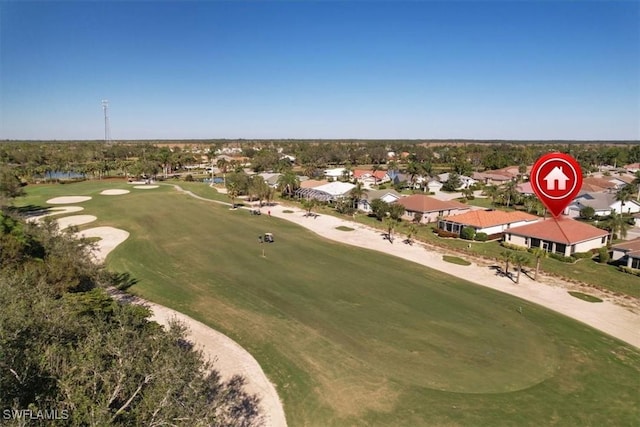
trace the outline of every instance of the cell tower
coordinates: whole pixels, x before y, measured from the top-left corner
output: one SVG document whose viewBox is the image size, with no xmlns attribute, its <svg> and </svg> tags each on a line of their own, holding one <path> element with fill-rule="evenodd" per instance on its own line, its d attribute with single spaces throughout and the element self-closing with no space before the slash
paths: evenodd
<svg viewBox="0 0 640 427">
<path fill-rule="evenodd" d="M 109 105 L 109 101 L 105 99 L 103 101 L 102 99 L 102 104 L 104 115 L 104 124 L 105 128 L 104 133 L 104 140 L 107 144 L 111 142 L 110 128 L 109 121 L 108 109 Z"/>
</svg>

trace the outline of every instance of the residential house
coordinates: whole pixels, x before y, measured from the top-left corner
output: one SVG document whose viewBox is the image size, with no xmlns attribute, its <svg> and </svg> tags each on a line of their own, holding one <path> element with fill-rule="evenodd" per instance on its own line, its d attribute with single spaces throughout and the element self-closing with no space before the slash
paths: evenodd
<svg viewBox="0 0 640 427">
<path fill-rule="evenodd" d="M 332 181 L 336 181 L 342 179 L 345 175 L 347 173 L 348 169 L 344 168 L 334 168 L 332 169 L 328 169 L 324 170 L 324 175 L 327 180 Z M 351 176 L 351 172 L 349 172 L 350 177 Z"/>
<path fill-rule="evenodd" d="M 391 179 L 386 171 L 380 170 L 376 171 L 356 169 L 353 173 L 353 177 L 365 187 L 369 188 L 375 185 L 386 183 L 391 181 Z"/>
<path fill-rule="evenodd" d="M 370 203 L 374 200 L 379 199 L 384 201 L 387 203 L 391 203 L 395 202 L 401 198 L 401 194 L 394 190 L 369 190 L 359 202 L 358 200 L 357 209 L 367 213 L 372 212 Z"/>
<path fill-rule="evenodd" d="M 427 182 L 427 191 L 431 193 L 436 193 L 442 190 L 443 184 L 439 181 L 435 180 L 431 180 Z"/>
<path fill-rule="evenodd" d="M 624 166 L 624 170 L 625 169 L 630 173 L 634 174 L 638 171 L 640 170 L 640 163 L 631 163 L 633 164 L 628 164 Z"/>
<path fill-rule="evenodd" d="M 543 220 L 540 217 L 520 211 L 507 212 L 499 210 L 475 210 L 464 213 L 449 216 L 438 221 L 438 228 L 454 233 L 460 234 L 463 228 L 468 227 L 473 228 L 476 233 L 483 232 L 489 235 L 502 233 L 511 228 L 533 223 Z"/>
<path fill-rule="evenodd" d="M 394 171 L 390 170 L 386 172 L 388 173 L 387 174 L 390 179 L 391 184 L 395 186 L 405 187 L 410 186 L 409 177 L 409 176 L 403 173 L 398 172 L 400 171 Z"/>
<path fill-rule="evenodd" d="M 462 175 L 458 175 L 461 182 L 461 186 L 457 188 L 457 190 L 469 188 L 471 186 L 477 183 L 478 181 L 470 177 Z M 441 183 L 446 183 L 449 179 L 450 173 L 445 173 L 437 175 L 438 179 Z"/>
<path fill-rule="evenodd" d="M 315 199 L 319 201 L 328 202 L 334 202 L 340 199 L 350 197 L 350 192 L 355 186 L 354 184 L 337 181 L 334 181 L 310 188 L 311 187 L 302 187 L 295 191 L 295 196 L 299 198 Z"/>
<path fill-rule="evenodd" d="M 636 213 L 638 214 L 634 214 L 633 216 L 635 224 L 635 227 L 640 227 L 640 213 Z"/>
<path fill-rule="evenodd" d="M 443 201 L 426 195 L 416 194 L 399 199 L 396 203 L 400 204 L 405 207 L 406 212 L 404 217 L 409 220 L 412 220 L 416 212 L 423 213 L 422 222 L 425 223 L 435 222 L 439 217 L 462 213 L 466 212 L 470 210 L 470 206 L 456 201 Z"/>
<path fill-rule="evenodd" d="M 266 173 L 259 173 L 258 175 L 262 177 L 264 180 L 269 186 L 269 187 L 276 188 L 278 184 L 279 177 L 283 174 L 279 173 L 268 173 L 264 172 Z"/>
<path fill-rule="evenodd" d="M 607 192 L 615 191 L 617 185 L 604 178 L 600 178 L 591 176 L 583 178 L 583 183 L 581 191 L 602 192 L 609 191 Z"/>
<path fill-rule="evenodd" d="M 541 248 L 548 252 L 568 256 L 577 253 L 585 252 L 605 246 L 607 242 L 608 232 L 604 230 L 582 222 L 567 218 L 561 217 L 557 219 L 550 218 L 531 224 L 509 228 L 505 233 L 504 241 L 508 243 L 529 248 Z"/>
<path fill-rule="evenodd" d="M 522 195 L 525 196 L 534 196 L 535 194 L 532 187 L 531 183 L 528 180 L 527 182 L 521 183 L 516 186 L 516 191 Z"/>
<path fill-rule="evenodd" d="M 472 174 L 472 178 L 479 182 L 482 182 L 487 185 L 501 185 L 513 180 L 515 178 L 509 174 L 503 173 L 497 173 L 494 171 L 489 171 L 485 172 L 475 172 Z"/>
<path fill-rule="evenodd" d="M 637 238 L 623 243 L 617 244 L 612 246 L 612 260 L 617 261 L 626 262 L 627 267 L 636 269 L 640 269 L 640 238 Z"/>
<path fill-rule="evenodd" d="M 611 193 L 593 192 L 584 192 L 579 194 L 569 206 L 565 210 L 565 215 L 572 217 L 578 217 L 581 209 L 588 206 L 593 208 L 596 216 L 610 216 L 612 212 L 629 214 L 640 213 L 640 202 L 633 200 L 625 202 L 617 201 L 615 194 Z"/>
</svg>

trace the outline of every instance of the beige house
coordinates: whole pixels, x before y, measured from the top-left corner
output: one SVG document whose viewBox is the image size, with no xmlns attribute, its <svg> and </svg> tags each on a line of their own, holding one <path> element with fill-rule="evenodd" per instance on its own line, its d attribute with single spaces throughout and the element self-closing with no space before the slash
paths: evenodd
<svg viewBox="0 0 640 427">
<path fill-rule="evenodd" d="M 405 214 L 403 218 L 408 220 L 412 220 L 416 212 L 422 213 L 422 223 L 428 223 L 437 221 L 439 217 L 468 212 L 471 207 L 456 201 L 445 201 L 421 194 L 416 194 L 399 199 L 396 203 L 405 207 Z"/>
<path fill-rule="evenodd" d="M 568 256 L 577 253 L 585 252 L 605 246 L 607 242 L 608 232 L 588 224 L 571 219 L 562 218 L 556 219 L 550 218 L 546 220 L 523 226 L 511 228 L 505 232 L 504 241 L 508 243 L 529 248 L 541 248 L 548 252 Z"/>
<path fill-rule="evenodd" d="M 473 228 L 476 233 L 483 232 L 490 235 L 502 233 L 512 228 L 540 221 L 543 218 L 520 211 L 507 212 L 499 210 L 475 210 L 464 213 L 449 216 L 438 221 L 438 228 L 453 233 L 460 234 L 463 228 L 468 227 Z"/>
</svg>

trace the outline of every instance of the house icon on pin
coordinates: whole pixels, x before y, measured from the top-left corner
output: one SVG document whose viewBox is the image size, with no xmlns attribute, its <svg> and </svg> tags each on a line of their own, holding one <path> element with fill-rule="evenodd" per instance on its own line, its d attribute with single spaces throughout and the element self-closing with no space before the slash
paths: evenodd
<svg viewBox="0 0 640 427">
<path fill-rule="evenodd" d="M 561 166 L 556 166 L 542 179 L 546 182 L 546 186 L 547 190 L 566 190 L 566 182 L 571 179 L 565 175 Z"/>
</svg>

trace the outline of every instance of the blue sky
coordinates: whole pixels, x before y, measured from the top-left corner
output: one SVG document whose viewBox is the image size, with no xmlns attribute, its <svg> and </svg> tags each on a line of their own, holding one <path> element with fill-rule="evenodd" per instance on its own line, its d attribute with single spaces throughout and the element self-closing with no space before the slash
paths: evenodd
<svg viewBox="0 0 640 427">
<path fill-rule="evenodd" d="M 101 139 L 105 135 L 101 99 L 110 99 L 111 139 L 286 138 L 351 138 L 586 139 L 640 139 L 640 1 L 452 1 L 341 1 L 59 2 L 0 2 L 0 139 Z"/>
</svg>

